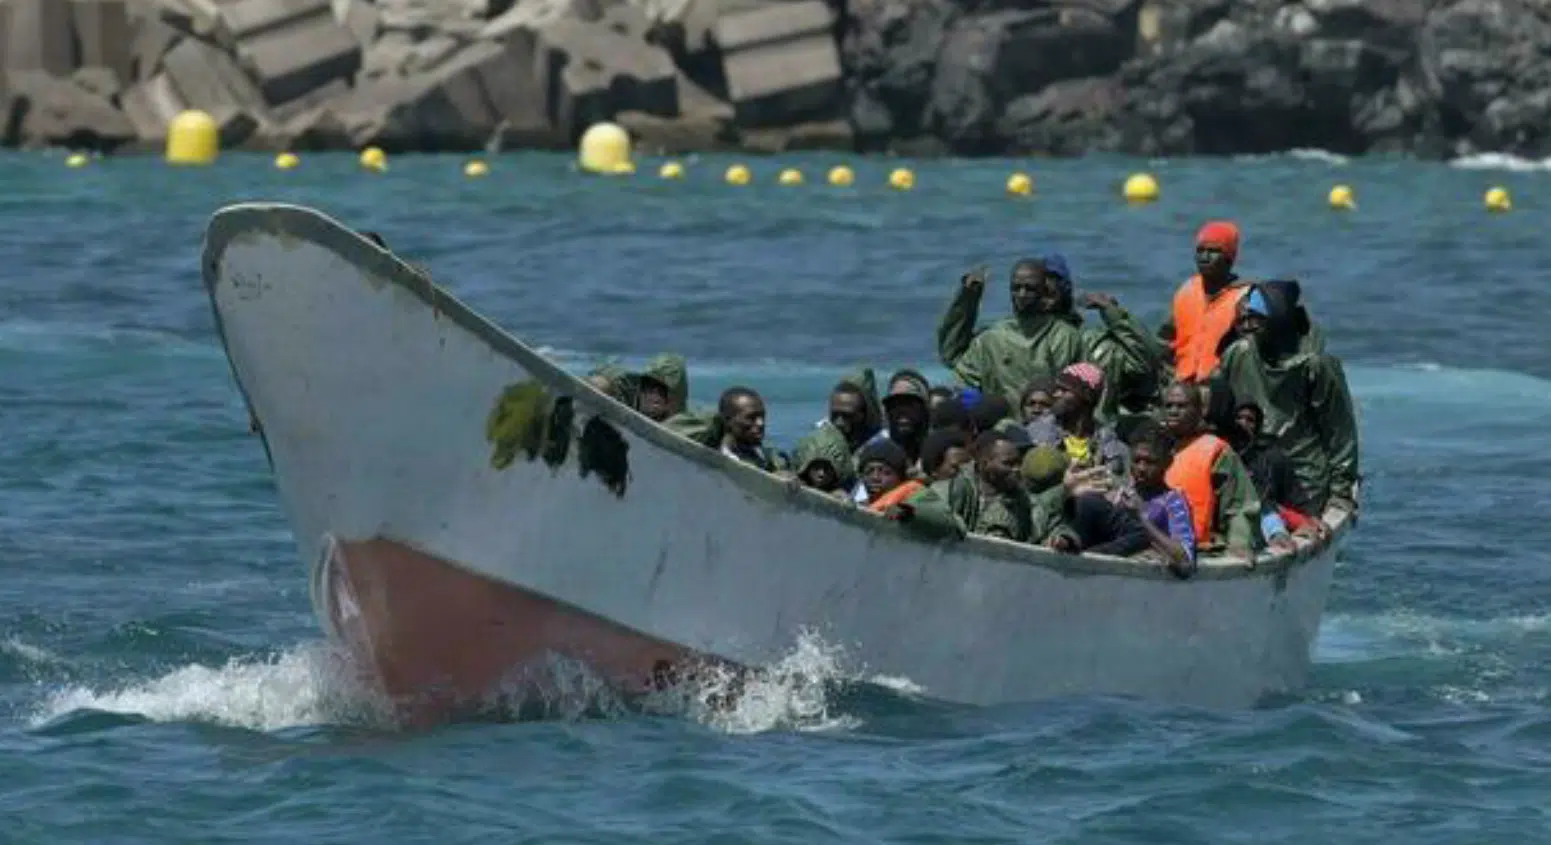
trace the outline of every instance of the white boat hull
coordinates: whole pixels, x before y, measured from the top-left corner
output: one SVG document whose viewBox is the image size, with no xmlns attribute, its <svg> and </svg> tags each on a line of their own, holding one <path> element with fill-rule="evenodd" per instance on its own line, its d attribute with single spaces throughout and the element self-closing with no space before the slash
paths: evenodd
<svg viewBox="0 0 1551 845">
<path fill-rule="evenodd" d="M 1249 568 L 1211 561 L 1188 583 L 1144 562 L 1064 555 L 982 538 L 932 544 L 867 513 L 787 485 L 670 433 L 601 395 L 478 316 L 405 263 L 315 211 L 288 206 L 244 204 L 218 213 L 207 236 L 203 269 L 233 373 L 261 428 L 283 506 L 312 575 L 314 604 L 326 630 L 346 644 L 414 720 L 442 719 L 532 661 L 554 653 L 585 662 L 624 685 L 648 683 L 654 670 L 699 658 L 755 667 L 781 658 L 807 630 L 841 649 L 855 671 L 907 678 L 932 698 L 978 705 L 1076 694 L 1113 694 L 1234 708 L 1302 685 L 1329 588 L 1337 543 Z M 495 466 L 486 423 L 505 388 L 522 384 L 546 417 L 568 398 L 573 417 L 536 445 L 551 453 Z M 621 467 L 614 440 L 629 446 Z"/>
</svg>

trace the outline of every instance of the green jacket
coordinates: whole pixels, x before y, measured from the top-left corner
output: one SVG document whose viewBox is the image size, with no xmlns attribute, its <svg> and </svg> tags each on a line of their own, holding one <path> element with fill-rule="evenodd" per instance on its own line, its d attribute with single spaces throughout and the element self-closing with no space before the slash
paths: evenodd
<svg viewBox="0 0 1551 845">
<path fill-rule="evenodd" d="M 952 478 L 933 482 L 928 489 L 943 503 L 948 512 L 965 531 L 1037 545 L 1044 544 L 1061 532 L 1070 532 L 1070 524 L 1066 516 L 1064 489 L 1059 485 L 1043 493 L 1031 495 L 1021 492 L 1011 495 L 988 496 L 982 493 L 979 482 L 971 467 L 966 467 Z"/>
<path fill-rule="evenodd" d="M 1154 391 L 1163 380 L 1167 351 L 1155 335 L 1149 332 L 1141 321 L 1121 306 L 1115 305 L 1099 308 L 1102 325 L 1084 330 L 1084 359 L 1096 364 L 1105 372 L 1105 385 L 1094 415 L 1101 422 L 1111 422 L 1119 416 L 1119 392 L 1124 384 L 1142 384 Z"/>
<path fill-rule="evenodd" d="M 1311 516 L 1319 516 L 1332 499 L 1354 507 L 1355 486 L 1359 477 L 1359 447 L 1355 411 L 1341 362 L 1334 356 L 1301 349 L 1286 360 L 1272 364 L 1264 359 L 1255 343 L 1247 340 L 1234 343 L 1225 353 L 1220 370 L 1238 401 L 1255 401 L 1264 413 L 1263 431 L 1287 456 L 1293 475 L 1288 504 Z"/>
<path fill-rule="evenodd" d="M 1024 322 L 1011 316 L 977 332 L 976 325 L 982 291 L 969 290 L 961 286 L 939 323 L 937 337 L 939 357 L 963 384 L 988 392 L 1000 393 L 1016 408 L 1021 392 L 1038 377 L 1053 377 L 1066 367 L 1082 359 L 1086 348 L 1079 314 L 1042 315 Z"/>
<path fill-rule="evenodd" d="M 904 503 L 912 509 L 912 517 L 903 523 L 913 532 L 931 539 L 962 539 L 967 533 L 967 525 L 955 513 L 944 490 L 938 487 L 939 482 L 926 487 L 907 498 Z"/>
<path fill-rule="evenodd" d="M 1232 448 L 1226 448 L 1213 464 L 1211 471 L 1215 500 L 1211 538 L 1198 538 L 1198 543 L 1203 549 L 1223 545 L 1240 549 L 1255 549 L 1261 547 L 1259 525 L 1261 511 L 1259 494 L 1248 468 Z"/>
</svg>

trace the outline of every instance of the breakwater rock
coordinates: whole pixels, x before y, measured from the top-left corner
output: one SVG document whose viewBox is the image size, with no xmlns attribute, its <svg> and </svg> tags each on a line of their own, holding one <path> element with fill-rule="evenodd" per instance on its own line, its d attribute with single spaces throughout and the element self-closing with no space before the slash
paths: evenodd
<svg viewBox="0 0 1551 845">
<path fill-rule="evenodd" d="M 0 0 L 0 111 L 5 145 L 158 150 L 173 115 L 193 107 L 215 116 L 227 147 L 305 150 L 380 146 L 389 151 L 570 147 L 589 123 L 610 118 L 632 130 L 646 151 L 841 149 L 972 155 L 1126 152 L 1156 155 L 1254 153 L 1305 147 L 1348 153 L 1407 151 L 1431 157 L 1497 151 L 1540 157 L 1551 153 L 1551 2 L 1543 0 L 660 0 Z"/>
</svg>

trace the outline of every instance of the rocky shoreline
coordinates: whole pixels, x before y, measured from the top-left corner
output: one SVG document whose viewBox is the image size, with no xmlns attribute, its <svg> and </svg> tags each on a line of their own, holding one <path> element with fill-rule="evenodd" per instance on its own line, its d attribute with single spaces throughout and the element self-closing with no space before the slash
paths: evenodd
<svg viewBox="0 0 1551 845">
<path fill-rule="evenodd" d="M 629 129 L 646 152 L 831 149 L 923 155 L 1240 154 L 1315 147 L 1345 154 L 1395 152 L 1446 158 L 1490 151 L 1533 157 L 1551 156 L 1551 2 L 1544 0 L 648 0 L 0 0 L 0 97 L 6 146 L 59 146 L 106 151 L 160 151 L 172 116 L 193 107 L 215 116 L 227 148 L 295 151 L 379 146 L 390 152 L 572 147 L 586 125 L 610 118 Z"/>
</svg>

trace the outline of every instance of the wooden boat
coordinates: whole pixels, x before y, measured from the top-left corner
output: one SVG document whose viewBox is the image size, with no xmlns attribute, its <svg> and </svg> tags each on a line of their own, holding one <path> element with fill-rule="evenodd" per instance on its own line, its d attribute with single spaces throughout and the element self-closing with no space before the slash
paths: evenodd
<svg viewBox="0 0 1551 845">
<path fill-rule="evenodd" d="M 907 678 L 928 698 L 980 705 L 1080 694 L 1110 694 L 1223 707 L 1242 707 L 1303 684 L 1348 514 L 1326 513 L 1332 540 L 1258 563 L 1208 558 L 1194 579 L 1183 582 L 1148 561 L 1062 554 L 985 537 L 931 543 L 895 523 L 789 484 L 679 437 L 598 392 L 485 319 L 388 251 L 313 209 L 245 203 L 217 212 L 207 231 L 202 270 L 232 372 L 260 431 L 284 508 L 311 576 L 313 604 L 323 625 L 415 723 L 445 720 L 536 662 L 563 655 L 629 690 L 700 660 L 754 668 L 780 658 L 805 631 L 840 649 L 856 672 Z"/>
</svg>

